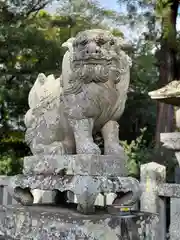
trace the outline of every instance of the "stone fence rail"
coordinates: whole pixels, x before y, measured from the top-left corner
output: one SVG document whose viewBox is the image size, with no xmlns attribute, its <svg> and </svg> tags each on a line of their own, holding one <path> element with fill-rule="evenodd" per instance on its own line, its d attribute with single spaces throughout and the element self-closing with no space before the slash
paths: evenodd
<svg viewBox="0 0 180 240">
<path fill-rule="evenodd" d="M 15 204 L 16 202 L 11 196 L 8 191 L 7 188 L 9 180 L 9 177 L 7 176 L 0 176 L 0 205 L 8 205 Z"/>
<path fill-rule="evenodd" d="M 166 183 L 166 167 L 153 162 L 149 163 L 141 166 L 141 178 L 140 182 L 142 190 L 142 195 L 140 201 L 140 210 L 152 213 L 155 213 L 159 215 L 159 223 L 155 227 L 152 232 L 152 237 L 147 240 L 164 240 L 168 239 L 173 240 L 180 240 L 180 186 L 179 181 L 180 171 L 178 168 L 176 171 L 176 183 L 172 184 Z M 18 204 L 11 196 L 8 192 L 7 188 L 9 177 L 7 176 L 0 176 L 0 205 L 5 205 Z M 34 199 L 34 203 L 45 203 L 52 202 L 53 198 L 52 192 L 48 191 L 37 190 L 33 190 Z M 167 212 L 167 199 L 170 199 L 170 226 L 167 226 L 167 220 L 166 222 Z M 104 200 L 103 196 L 99 196 L 96 202 L 97 205 L 103 205 L 105 201 Z M 114 195 L 108 195 L 106 202 L 107 204 L 111 204 L 115 197 Z"/>
<path fill-rule="evenodd" d="M 166 183 L 166 167 L 158 164 L 154 162 L 150 162 L 152 163 L 145 164 L 141 166 L 141 178 L 140 183 L 141 181 L 142 195 L 140 201 L 141 211 L 147 211 L 153 213 L 157 213 L 159 216 L 159 222 L 157 226 L 154 230 L 156 235 L 155 240 L 163 240 L 167 239 L 174 240 L 180 240 L 180 181 L 180 169 L 177 167 L 175 174 L 175 183 L 171 184 L 172 183 Z M 169 226 L 167 226 L 167 215 L 169 215 Z M 168 208 L 167 200 L 170 200 L 170 205 Z M 167 213 L 169 209 L 169 214 Z"/>
</svg>

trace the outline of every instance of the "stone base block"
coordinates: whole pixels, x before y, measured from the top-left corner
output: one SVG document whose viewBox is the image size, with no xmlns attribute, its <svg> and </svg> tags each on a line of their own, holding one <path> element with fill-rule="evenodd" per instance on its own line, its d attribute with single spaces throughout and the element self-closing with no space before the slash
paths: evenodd
<svg viewBox="0 0 180 240">
<path fill-rule="evenodd" d="M 103 155 L 81 154 L 77 154 L 75 155 L 54 155 L 56 156 L 48 155 L 38 155 L 26 157 L 24 159 L 24 168 L 23 173 L 26 175 L 34 175 L 38 174 L 49 175 L 58 175 L 62 176 L 67 175 L 75 175 L 106 176 L 119 176 L 123 177 L 127 176 L 127 167 L 125 164 L 126 160 L 125 155 L 121 156 L 111 155 Z"/>
<path fill-rule="evenodd" d="M 80 214 L 71 209 L 66 209 L 49 206 L 40 206 L 26 207 L 14 206 L 4 207 L 0 206 L 0 232 L 4 235 L 4 239 L 23 240 L 93 240 L 117 240 L 128 239 L 132 240 L 139 239 L 146 239 L 139 235 L 143 234 L 143 229 L 145 226 L 147 217 L 145 215 L 142 219 L 137 217 L 125 221 L 119 214 L 109 214 L 104 211 L 99 211 L 94 215 L 86 215 Z"/>
<path fill-rule="evenodd" d="M 160 140 L 163 144 L 163 147 L 176 151 L 180 151 L 180 132 L 171 132 L 169 133 L 161 133 L 160 136 Z"/>
<path fill-rule="evenodd" d="M 66 192 L 73 193 L 77 199 L 78 209 L 80 212 L 87 213 L 94 212 L 94 205 L 97 197 L 99 193 L 104 194 L 113 193 L 117 193 L 117 199 L 122 200 L 120 205 L 127 206 L 132 205 L 139 199 L 140 195 L 140 188 L 139 183 L 136 179 L 128 177 L 111 177 L 89 176 L 82 176 L 78 175 L 74 176 L 67 176 L 61 177 L 57 175 L 33 175 L 29 176 L 25 175 L 18 175 L 10 178 L 9 192 L 15 200 L 24 205 L 32 205 L 34 200 L 31 191 L 33 189 L 47 190 L 51 190 L 56 192 L 56 202 L 60 203 L 64 203 L 68 201 L 68 196 L 71 195 Z M 129 197 L 124 197 L 127 193 Z M 124 194 L 122 198 L 122 193 Z"/>
</svg>

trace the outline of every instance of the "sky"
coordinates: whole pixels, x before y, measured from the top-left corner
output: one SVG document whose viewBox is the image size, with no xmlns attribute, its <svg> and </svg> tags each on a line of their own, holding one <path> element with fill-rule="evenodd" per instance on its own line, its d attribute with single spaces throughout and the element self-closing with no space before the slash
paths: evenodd
<svg viewBox="0 0 180 240">
<path fill-rule="evenodd" d="M 98 0 L 99 3 L 104 7 L 110 9 L 117 10 L 118 7 L 119 9 L 119 5 L 117 4 L 117 0 Z M 47 8 L 50 12 L 55 12 L 56 8 L 58 5 L 58 3 L 54 3 Z"/>
<path fill-rule="evenodd" d="M 103 7 L 109 9 L 115 10 L 117 11 L 121 11 L 119 10 L 123 11 L 123 9 L 120 9 L 120 5 L 117 2 L 117 0 L 98 0 L 99 4 Z M 51 13 L 54 13 L 58 7 L 58 5 L 59 3 L 54 0 L 53 4 L 49 5 L 46 9 L 47 10 Z M 120 30 L 124 33 L 125 38 L 131 39 L 129 32 L 125 27 L 121 26 Z"/>
<path fill-rule="evenodd" d="M 119 8 L 119 5 L 118 5 L 116 0 L 99 0 L 99 3 L 104 7 L 109 8 L 107 9 L 112 9 L 117 10 L 115 9 Z"/>
<path fill-rule="evenodd" d="M 117 0 L 98 0 L 98 1 L 101 5 L 101 6 L 106 8 L 109 9 L 115 10 L 117 11 L 121 11 L 119 10 L 123 11 L 123 9 L 120 9 L 120 5 L 117 2 Z M 121 29 L 120 29 L 124 34 L 125 38 L 129 38 L 127 39 L 131 40 L 132 36 L 133 35 L 135 34 L 140 35 L 142 31 L 142 29 L 137 29 L 136 32 L 132 33 L 132 29 L 131 31 L 128 31 L 128 29 L 122 26 L 121 25 Z M 58 6 L 58 3 L 54 2 L 53 4 L 47 7 L 47 10 L 52 13 L 54 13 L 56 10 Z M 178 16 L 177 23 L 177 30 L 180 31 L 180 19 Z M 179 15 L 180 13 L 180 7 L 179 9 Z"/>
</svg>

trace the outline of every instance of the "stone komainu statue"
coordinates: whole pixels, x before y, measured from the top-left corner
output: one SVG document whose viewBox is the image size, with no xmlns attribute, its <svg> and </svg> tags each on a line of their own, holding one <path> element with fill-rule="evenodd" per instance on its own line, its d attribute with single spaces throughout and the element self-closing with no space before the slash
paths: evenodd
<svg viewBox="0 0 180 240">
<path fill-rule="evenodd" d="M 28 101 L 30 109 L 25 116 L 25 124 L 27 128 L 26 135 L 26 141 L 29 145 L 33 154 L 84 154 L 102 154 L 99 148 L 94 142 L 92 133 L 101 132 L 104 140 L 104 155 L 121 154 L 124 152 L 119 144 L 119 127 L 117 121 L 121 116 L 124 110 L 127 97 L 127 92 L 129 85 L 131 60 L 126 54 L 124 50 L 127 46 L 122 38 L 114 37 L 110 32 L 98 29 L 94 30 L 88 30 L 81 32 L 74 38 L 69 39 L 63 46 L 69 48 L 65 54 L 62 65 L 62 75 L 56 80 L 53 75 L 47 77 L 41 73 L 38 77 L 30 91 Z"/>
</svg>

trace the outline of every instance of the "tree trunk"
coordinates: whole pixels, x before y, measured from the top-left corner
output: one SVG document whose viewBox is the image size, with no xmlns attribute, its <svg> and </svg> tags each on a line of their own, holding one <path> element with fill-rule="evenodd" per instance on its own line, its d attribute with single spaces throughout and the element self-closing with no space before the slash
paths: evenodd
<svg viewBox="0 0 180 240">
<path fill-rule="evenodd" d="M 166 16 L 163 17 L 162 22 L 162 28 L 161 47 L 158 60 L 159 62 L 159 74 L 160 72 L 158 87 L 161 87 L 172 81 L 176 79 L 177 75 L 176 66 L 176 22 L 178 10 L 178 4 L 179 4 L 177 0 L 173 0 L 169 11 Z M 160 133 L 163 132 L 172 132 L 174 128 L 173 120 L 174 118 L 174 113 L 173 106 L 162 103 L 157 103 L 157 116 L 156 131 L 155 140 L 156 144 L 156 148 L 159 149 L 161 145 L 160 142 Z M 159 158 L 158 162 L 162 164 L 162 158 Z M 167 25 L 168 22 L 168 27 Z"/>
</svg>

